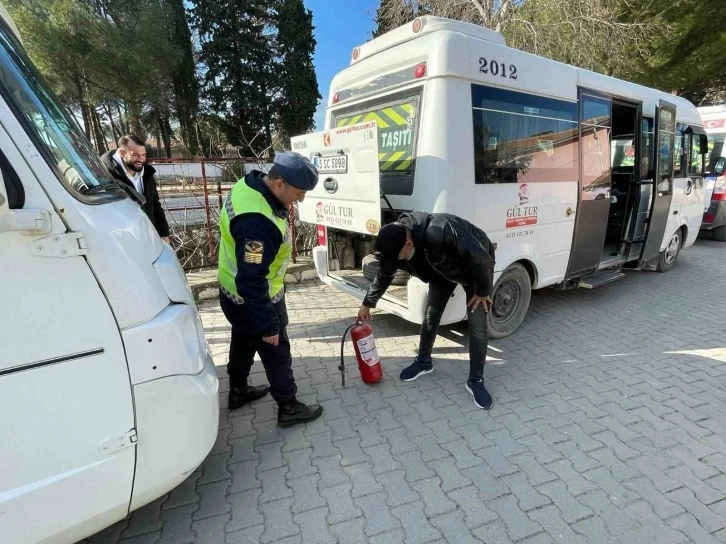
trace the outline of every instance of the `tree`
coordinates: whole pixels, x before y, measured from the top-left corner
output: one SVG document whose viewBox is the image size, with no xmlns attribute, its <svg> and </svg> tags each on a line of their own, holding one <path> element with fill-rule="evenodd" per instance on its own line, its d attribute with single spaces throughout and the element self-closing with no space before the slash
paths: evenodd
<svg viewBox="0 0 726 544">
<path fill-rule="evenodd" d="M 240 147 L 247 156 L 259 155 L 261 150 L 270 157 L 274 154 L 275 141 L 308 130 L 312 127 L 314 113 L 320 98 L 312 58 L 316 43 L 313 36 L 312 13 L 304 8 L 303 0 L 198 0 L 193 10 L 193 24 L 199 36 L 199 58 L 201 65 L 203 103 L 208 120 L 217 119 L 229 142 Z"/>
<path fill-rule="evenodd" d="M 277 3 L 275 14 L 275 22 L 277 29 L 276 49 L 281 68 L 277 72 L 277 78 L 281 88 L 276 101 L 278 116 L 279 132 L 287 141 L 289 137 L 309 132 L 313 127 L 313 116 L 321 99 L 313 62 L 313 56 L 316 45 L 316 41 L 313 34 L 312 12 L 306 9 L 302 0 L 282 0 Z"/>
<path fill-rule="evenodd" d="M 726 14 L 721 0 L 682 0 L 675 5 L 663 0 L 642 0 L 642 8 L 660 12 L 669 25 L 669 33 L 666 39 L 653 42 L 654 54 L 644 71 L 645 82 L 682 95 L 696 103 L 723 103 L 726 99 L 726 64 L 722 62 L 723 53 L 726 49 Z"/>
<path fill-rule="evenodd" d="M 201 67 L 203 97 L 208 113 L 217 118 L 228 138 L 234 145 L 242 145 L 246 138 L 252 138 L 264 128 L 267 109 L 265 92 L 271 85 L 272 54 L 265 34 L 269 19 L 268 12 L 259 0 L 198 0 L 192 11 L 192 20 L 199 37 L 199 59 Z"/>
<path fill-rule="evenodd" d="M 419 0 L 382 0 L 377 16 L 378 28 L 394 27 L 406 22 L 412 9 L 417 15 L 424 13 L 478 24 L 502 33 L 512 47 L 607 74 L 623 76 L 641 66 L 650 53 L 649 45 L 665 33 L 666 26 L 659 14 L 652 11 L 639 12 L 635 9 L 628 9 L 636 0 Z M 404 18 L 400 13 L 408 13 Z"/>
<path fill-rule="evenodd" d="M 415 19 L 416 15 L 416 3 L 411 0 L 381 0 L 380 6 L 378 7 L 374 19 L 377 27 L 372 36 L 376 38 L 394 29 Z"/>
<path fill-rule="evenodd" d="M 199 107 L 199 90 L 191 35 L 183 0 L 168 0 L 170 7 L 170 16 L 167 25 L 170 30 L 170 43 L 180 51 L 180 59 L 171 74 L 175 97 L 175 106 L 180 128 L 180 136 L 182 143 L 193 156 L 197 152 L 198 144 L 194 134 L 194 126 Z"/>
</svg>

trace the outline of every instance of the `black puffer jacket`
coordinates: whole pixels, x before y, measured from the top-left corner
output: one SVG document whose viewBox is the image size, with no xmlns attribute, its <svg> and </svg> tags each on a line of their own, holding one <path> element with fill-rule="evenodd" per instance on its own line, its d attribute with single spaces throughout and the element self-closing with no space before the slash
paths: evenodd
<svg viewBox="0 0 726 544">
<path fill-rule="evenodd" d="M 146 200 L 143 209 L 161 237 L 168 237 L 170 232 L 164 209 L 160 201 L 155 174 L 155 170 L 150 164 L 145 164 L 142 178 L 143 190 L 143 194 Z M 133 184 L 129 179 L 121 166 L 114 158 L 115 151 L 111 150 L 104 154 L 101 159 L 113 177 L 118 181 L 134 188 Z"/>
<path fill-rule="evenodd" d="M 467 221 L 451 214 L 432 214 L 421 212 L 414 212 L 400 216 L 399 221 L 412 231 L 414 246 L 416 250 L 412 259 L 407 261 L 381 259 L 378 273 L 363 303 L 373 309 L 390 285 L 397 269 L 404 270 L 426 283 L 447 282 L 460 284 L 466 287 L 472 287 L 477 296 L 491 296 L 495 258 L 495 248 L 484 232 Z"/>
</svg>

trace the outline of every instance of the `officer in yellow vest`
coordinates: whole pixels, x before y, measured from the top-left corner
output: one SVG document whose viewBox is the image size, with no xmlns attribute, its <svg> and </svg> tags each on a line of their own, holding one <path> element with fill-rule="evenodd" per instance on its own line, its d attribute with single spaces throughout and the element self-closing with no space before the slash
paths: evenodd
<svg viewBox="0 0 726 544">
<path fill-rule="evenodd" d="M 265 396 L 268 391 L 268 386 L 253 387 L 247 382 L 255 354 L 259 354 L 269 382 L 269 392 L 278 404 L 278 426 L 285 427 L 316 420 L 324 409 L 318 405 L 307 406 L 296 399 L 297 389 L 293 374 L 289 340 L 286 330 L 288 319 L 285 301 L 284 279 L 292 251 L 288 212 L 289 206 L 304 199 L 306 192 L 313 189 L 318 181 L 318 171 L 311 162 L 298 153 L 281 153 L 276 155 L 273 166 L 268 174 L 253 170 L 236 184 L 227 198 L 220 215 L 219 283 L 221 308 L 233 328 L 227 369 L 230 380 L 228 407 L 232 410 Z"/>
</svg>

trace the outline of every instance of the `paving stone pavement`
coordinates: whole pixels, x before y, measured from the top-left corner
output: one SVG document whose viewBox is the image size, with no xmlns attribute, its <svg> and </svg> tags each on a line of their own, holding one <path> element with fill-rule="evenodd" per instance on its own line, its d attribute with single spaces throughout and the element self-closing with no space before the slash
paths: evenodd
<svg viewBox="0 0 726 544">
<path fill-rule="evenodd" d="M 726 244 L 702 240 L 682 254 L 671 273 L 629 272 L 623 280 L 591 291 L 536 291 L 525 323 L 514 336 L 491 342 L 485 380 L 496 402 L 490 412 L 477 409 L 463 387 L 468 368 L 466 327 L 443 327 L 435 349 L 436 372 L 411 383 L 402 383 L 396 375 L 415 356 L 419 327 L 376 311 L 373 326 L 385 370 L 385 381 L 370 387 L 360 380 L 350 344 L 346 347 L 348 378 L 344 389 L 338 372 L 340 336 L 359 307 L 355 300 L 319 283 L 300 284 L 289 289 L 290 335 L 300 400 L 324 404 L 325 417 L 304 427 L 280 430 L 275 427 L 276 410 L 269 397 L 237 411 L 221 410 L 218 442 L 204 464 L 177 489 L 85 542 L 137 544 L 338 543 L 605 543 L 726 543 L 726 384 L 726 302 L 723 287 L 726 277 Z M 226 406 L 226 356 L 230 330 L 217 304 L 201 307 L 206 333 L 221 375 L 221 406 Z M 261 366 L 254 365 L 252 383 L 267 383 Z"/>
</svg>

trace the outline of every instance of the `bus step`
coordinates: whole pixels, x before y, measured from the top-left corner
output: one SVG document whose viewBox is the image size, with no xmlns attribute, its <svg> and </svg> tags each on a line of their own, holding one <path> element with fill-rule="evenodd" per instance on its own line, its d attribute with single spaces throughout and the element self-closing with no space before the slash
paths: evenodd
<svg viewBox="0 0 726 544">
<path fill-rule="evenodd" d="M 588 289 L 592 289 L 600 286 L 620 279 L 626 275 L 621 272 L 612 270 L 610 271 L 603 271 L 591 276 L 581 279 L 579 283 L 579 287 Z"/>
</svg>

